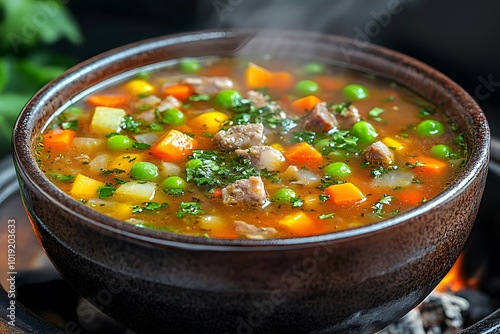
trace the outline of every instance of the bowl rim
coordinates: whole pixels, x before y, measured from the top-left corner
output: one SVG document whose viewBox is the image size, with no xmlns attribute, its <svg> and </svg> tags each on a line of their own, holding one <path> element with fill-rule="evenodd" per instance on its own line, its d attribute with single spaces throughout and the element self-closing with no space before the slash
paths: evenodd
<svg viewBox="0 0 500 334">
<path fill-rule="evenodd" d="M 274 250 L 301 248 L 333 242 L 342 242 L 362 237 L 395 227 L 454 198 L 471 184 L 483 168 L 487 168 L 489 160 L 490 132 L 486 117 L 477 103 L 466 91 L 451 79 L 432 67 L 407 55 L 378 45 L 368 44 L 359 49 L 354 39 L 332 34 L 298 30 L 239 28 L 241 29 L 207 29 L 166 35 L 142 40 L 124 45 L 99 54 L 75 65 L 40 89 L 27 103 L 21 111 L 14 126 L 12 138 L 12 148 L 14 161 L 19 180 L 26 180 L 41 194 L 63 210 L 79 218 L 83 224 L 109 234 L 137 242 L 163 247 L 172 247 L 195 250 L 234 251 L 254 250 Z M 472 130 L 475 134 L 474 146 L 470 148 L 467 163 L 460 175 L 441 193 L 415 208 L 401 213 L 394 217 L 369 225 L 325 234 L 302 237 L 267 239 L 263 240 L 239 239 L 203 238 L 137 227 L 97 212 L 76 201 L 53 185 L 38 167 L 30 146 L 34 134 L 30 129 L 46 103 L 60 91 L 83 76 L 87 76 L 99 69 L 109 67 L 114 63 L 160 48 L 167 47 L 180 43 L 193 43 L 228 38 L 251 38 L 257 36 L 271 36 L 276 35 L 288 38 L 311 38 L 326 41 L 340 43 L 371 57 L 385 57 L 398 62 L 416 71 L 430 74 L 433 80 L 448 88 L 451 98 L 459 100 L 473 120 Z M 68 101 L 60 101 L 60 106 L 51 115 L 61 109 L 64 103 L 70 103 L 72 99 Z M 86 91 L 88 87 L 78 92 Z"/>
</svg>

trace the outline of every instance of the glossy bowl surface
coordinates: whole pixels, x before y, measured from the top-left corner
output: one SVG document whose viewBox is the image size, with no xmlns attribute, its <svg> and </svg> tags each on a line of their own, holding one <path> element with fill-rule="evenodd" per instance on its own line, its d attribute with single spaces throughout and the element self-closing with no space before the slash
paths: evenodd
<svg viewBox="0 0 500 334">
<path fill-rule="evenodd" d="M 412 58 L 387 49 L 336 36 L 311 32 L 268 30 L 215 30 L 173 35 L 134 43 L 97 56 L 74 67 L 46 86 L 29 101 L 18 118 L 13 135 L 15 165 L 25 205 L 35 231 L 46 252 L 66 280 L 80 293 L 104 311 L 138 332 L 241 332 L 339 332 L 346 333 L 375 332 L 405 314 L 427 296 L 456 261 L 471 231 L 485 185 L 488 165 L 490 133 L 486 118 L 476 102 L 461 88 L 438 71 Z M 469 159 L 461 175 L 442 193 L 419 207 L 377 224 L 325 235 L 287 239 L 255 240 L 231 240 L 198 238 L 139 228 L 100 214 L 73 200 L 51 184 L 38 167 L 33 154 L 37 137 L 56 112 L 83 97 L 86 93 L 113 78 L 141 68 L 153 68 L 166 61 L 186 57 L 211 56 L 250 56 L 264 54 L 332 63 L 369 72 L 395 81 L 421 95 L 446 111 L 463 133 L 469 149 Z"/>
</svg>

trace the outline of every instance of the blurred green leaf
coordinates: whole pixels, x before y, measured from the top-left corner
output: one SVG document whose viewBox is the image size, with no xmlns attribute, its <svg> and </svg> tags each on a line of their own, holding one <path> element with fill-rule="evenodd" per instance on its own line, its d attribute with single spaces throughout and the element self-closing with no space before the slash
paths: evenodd
<svg viewBox="0 0 500 334">
<path fill-rule="evenodd" d="M 10 52 L 16 54 L 24 49 L 33 47 L 40 42 L 47 44 L 53 43 L 60 39 L 65 38 L 75 44 L 81 42 L 82 38 L 77 25 L 71 15 L 65 7 L 63 1 L 50 0 L 46 1 L 34 0 L 4 0 L 0 2 L 3 12 L 4 20 L 0 24 L 0 35 L 4 36 L 0 43 L 3 50 L 10 50 Z"/>
<path fill-rule="evenodd" d="M 77 23 L 65 6 L 66 0 L 0 0 L 0 53 L 0 158 L 10 151 L 11 133 L 17 116 L 27 102 L 40 88 L 51 80 L 58 76 L 75 63 L 73 58 L 50 51 L 50 45 L 62 39 L 66 39 L 74 44 L 80 43 L 82 39 Z"/>
</svg>

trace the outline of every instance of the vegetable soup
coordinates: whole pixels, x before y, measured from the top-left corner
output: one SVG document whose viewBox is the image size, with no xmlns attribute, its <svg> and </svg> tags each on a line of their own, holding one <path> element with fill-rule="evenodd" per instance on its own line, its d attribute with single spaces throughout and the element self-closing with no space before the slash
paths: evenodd
<svg viewBox="0 0 500 334">
<path fill-rule="evenodd" d="M 58 114 L 40 135 L 36 153 L 40 168 L 56 186 L 83 205 L 136 226 L 201 237 L 266 239 L 315 235 L 355 228 L 383 220 L 415 207 L 440 193 L 459 174 L 467 156 L 464 139 L 442 110 L 407 89 L 380 77 L 328 64 L 278 59 L 186 58 L 154 70 L 135 73 L 92 92 Z"/>
</svg>

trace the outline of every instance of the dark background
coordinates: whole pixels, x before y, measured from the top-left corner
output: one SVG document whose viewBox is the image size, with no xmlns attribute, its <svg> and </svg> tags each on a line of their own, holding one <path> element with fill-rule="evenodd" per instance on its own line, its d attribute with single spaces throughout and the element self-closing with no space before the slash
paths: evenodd
<svg viewBox="0 0 500 334">
<path fill-rule="evenodd" d="M 237 27 L 280 28 L 328 32 L 388 47 L 416 58 L 438 69 L 466 89 L 484 109 L 494 134 L 500 135 L 500 93 L 500 2 L 483 0 L 434 1 L 426 0 L 291 0 L 192 0 L 172 1 L 145 0 L 132 2 L 109 0 L 89 0 L 85 1 L 70 1 L 66 4 L 80 26 L 85 41 L 78 46 L 63 42 L 56 45 L 59 50 L 72 55 L 79 61 L 121 45 L 166 34 L 203 29 Z"/>
</svg>

